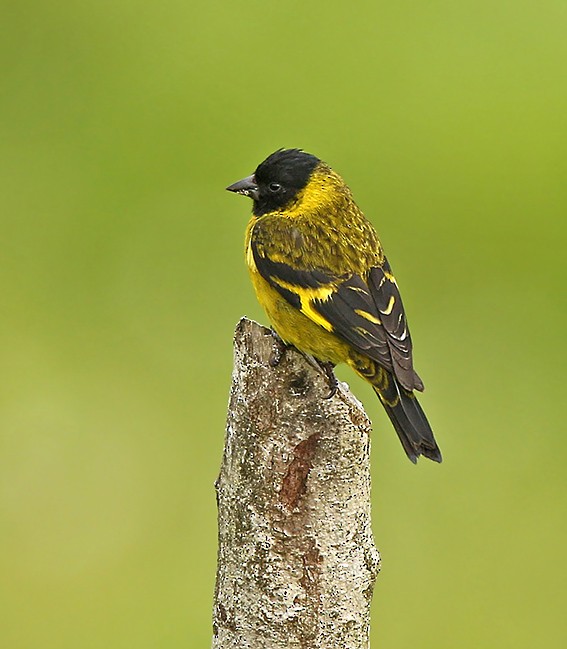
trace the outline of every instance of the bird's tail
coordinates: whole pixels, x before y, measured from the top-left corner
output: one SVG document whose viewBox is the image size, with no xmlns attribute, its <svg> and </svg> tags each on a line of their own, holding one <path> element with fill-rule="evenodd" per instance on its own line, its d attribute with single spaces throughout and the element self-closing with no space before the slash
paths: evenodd
<svg viewBox="0 0 567 649">
<path fill-rule="evenodd" d="M 387 413 L 397 433 L 403 447 L 408 457 L 415 464 L 418 457 L 422 455 L 436 462 L 442 462 L 441 452 L 436 442 L 430 425 L 414 393 L 406 389 L 398 383 L 393 374 L 373 362 L 358 366 L 354 368 L 361 376 L 371 383 Z"/>
</svg>

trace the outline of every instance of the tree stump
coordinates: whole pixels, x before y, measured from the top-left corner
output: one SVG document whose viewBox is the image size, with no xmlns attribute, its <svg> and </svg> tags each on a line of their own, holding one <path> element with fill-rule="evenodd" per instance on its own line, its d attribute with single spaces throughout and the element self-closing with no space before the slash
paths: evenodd
<svg viewBox="0 0 567 649">
<path fill-rule="evenodd" d="M 273 363 L 280 349 L 272 331 L 244 318 L 236 328 L 234 343 L 234 365 L 222 466 L 216 485 L 218 508 L 219 547 L 213 618 L 213 649 L 360 649 L 369 647 L 369 612 L 374 584 L 381 560 L 372 538 L 370 508 L 369 421 L 361 405 L 342 383 L 331 398 L 328 378 L 294 348 L 287 348 L 277 364 Z"/>
</svg>

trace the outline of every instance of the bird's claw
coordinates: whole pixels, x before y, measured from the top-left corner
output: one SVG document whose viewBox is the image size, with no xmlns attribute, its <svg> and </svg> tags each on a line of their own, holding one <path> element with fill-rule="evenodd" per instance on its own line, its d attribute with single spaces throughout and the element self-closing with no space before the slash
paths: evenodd
<svg viewBox="0 0 567 649">
<path fill-rule="evenodd" d="M 329 394 L 323 398 L 328 399 L 334 397 L 336 393 L 338 388 L 338 381 L 336 377 L 333 372 L 334 364 L 330 362 L 325 362 L 319 361 L 320 366 L 327 378 L 329 387 Z"/>
<path fill-rule="evenodd" d="M 336 394 L 338 387 L 338 381 L 333 372 L 334 364 L 328 361 L 322 361 L 308 354 L 303 354 L 309 362 L 315 369 L 324 374 L 328 382 L 329 388 L 329 393 L 323 398 L 330 399 Z"/>
</svg>

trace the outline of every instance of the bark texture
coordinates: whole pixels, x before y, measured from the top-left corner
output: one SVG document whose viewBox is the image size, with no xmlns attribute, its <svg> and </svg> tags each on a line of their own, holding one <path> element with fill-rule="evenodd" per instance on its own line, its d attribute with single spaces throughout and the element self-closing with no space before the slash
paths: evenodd
<svg viewBox="0 0 567 649">
<path fill-rule="evenodd" d="M 287 349 L 276 367 L 271 363 L 278 353 L 278 344 L 269 330 L 243 318 L 235 332 L 234 365 L 222 468 L 216 484 L 218 506 L 219 548 L 213 619 L 213 649 L 278 649 L 282 648 L 317 649 L 356 649 L 369 647 L 369 608 L 380 559 L 372 538 L 370 512 L 369 421 L 362 407 L 343 383 L 330 399 L 328 378 L 294 349 Z"/>
</svg>

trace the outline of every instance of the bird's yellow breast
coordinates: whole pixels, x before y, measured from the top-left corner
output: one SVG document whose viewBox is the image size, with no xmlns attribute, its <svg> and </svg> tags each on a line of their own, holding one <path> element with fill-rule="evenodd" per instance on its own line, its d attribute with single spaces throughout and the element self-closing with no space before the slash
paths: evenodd
<svg viewBox="0 0 567 649">
<path fill-rule="evenodd" d="M 334 363 L 348 362 L 349 356 L 349 347 L 335 335 L 322 326 L 305 315 L 291 304 L 261 276 L 257 269 L 251 247 L 251 234 L 256 220 L 253 218 L 248 225 L 246 233 L 246 260 L 250 276 L 258 301 L 265 311 L 274 329 L 283 341 L 294 346 L 305 353 L 309 354 L 323 361 L 330 361 Z"/>
</svg>

